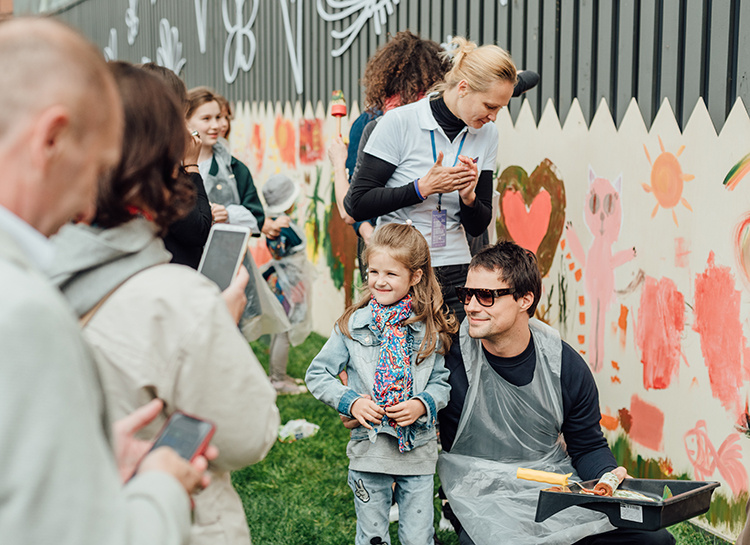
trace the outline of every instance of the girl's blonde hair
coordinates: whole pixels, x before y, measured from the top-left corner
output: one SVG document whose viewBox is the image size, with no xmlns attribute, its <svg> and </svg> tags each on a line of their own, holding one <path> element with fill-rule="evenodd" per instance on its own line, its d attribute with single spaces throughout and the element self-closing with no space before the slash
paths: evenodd
<svg viewBox="0 0 750 545">
<path fill-rule="evenodd" d="M 462 37 L 454 37 L 450 42 L 455 48 L 442 54 L 452 59 L 452 67 L 446 74 L 443 81 L 435 85 L 431 90 L 441 92 L 454 88 L 461 80 L 465 80 L 474 92 L 486 92 L 495 81 L 507 81 L 515 85 L 517 78 L 517 71 L 509 53 L 496 45 L 486 45 L 479 47 L 473 42 L 469 41 Z"/>
<path fill-rule="evenodd" d="M 446 354 L 451 347 L 451 337 L 458 329 L 458 324 L 454 314 L 448 314 L 444 308 L 442 294 L 431 264 L 431 258 L 427 242 L 419 231 L 410 225 L 391 223 L 380 226 L 376 229 L 363 256 L 366 262 L 373 253 L 383 251 L 400 263 L 413 275 L 420 269 L 423 275 L 418 283 L 410 288 L 412 299 L 412 315 L 402 325 L 420 322 L 425 324 L 425 334 L 417 355 L 417 365 L 437 349 L 438 339 L 440 343 L 439 354 Z M 337 321 L 338 328 L 347 337 L 352 338 L 349 328 L 349 320 L 356 310 L 363 308 L 369 304 L 371 296 L 368 290 L 360 301 L 349 307 Z"/>
</svg>

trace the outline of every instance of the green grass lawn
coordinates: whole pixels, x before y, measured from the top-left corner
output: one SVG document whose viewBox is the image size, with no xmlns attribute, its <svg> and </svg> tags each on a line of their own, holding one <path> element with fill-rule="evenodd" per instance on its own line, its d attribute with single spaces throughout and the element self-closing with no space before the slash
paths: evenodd
<svg viewBox="0 0 750 545">
<path fill-rule="evenodd" d="M 262 462 L 233 473 L 233 482 L 243 501 L 254 545 L 351 545 L 354 540 L 356 521 L 351 491 L 346 482 L 348 462 L 345 449 L 349 433 L 341 424 L 336 411 L 313 398 L 309 393 L 295 396 L 280 396 L 278 402 L 282 424 L 291 419 L 304 418 L 321 426 L 317 436 L 292 443 L 277 443 Z M 288 372 L 291 376 L 302 378 L 309 363 L 325 342 L 325 338 L 313 333 L 304 344 L 291 350 Z M 668 529 L 677 537 L 677 544 L 727 544 L 723 540 L 710 536 L 688 523 L 681 523 Z M 267 370 L 268 345 L 262 340 L 252 344 L 253 349 L 261 362 Z M 438 532 L 439 539 L 446 545 L 459 545 L 454 532 Z M 398 545 L 397 524 L 391 524 L 391 544 Z M 439 504 L 437 499 L 435 521 L 439 520 Z"/>
</svg>

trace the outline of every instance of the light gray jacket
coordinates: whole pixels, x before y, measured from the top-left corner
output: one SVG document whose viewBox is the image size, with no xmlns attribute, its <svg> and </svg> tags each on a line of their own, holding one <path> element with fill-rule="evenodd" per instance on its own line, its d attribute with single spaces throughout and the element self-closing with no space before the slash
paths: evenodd
<svg viewBox="0 0 750 545">
<path fill-rule="evenodd" d="M 116 419 L 157 396 L 165 401 L 166 412 L 142 432 L 149 438 L 158 432 L 169 414 L 178 409 L 215 422 L 216 430 L 212 443 L 219 447 L 220 455 L 209 467 L 213 484 L 196 496 L 191 544 L 249 544 L 250 538 L 242 504 L 230 481 L 229 471 L 241 468 L 261 460 L 275 442 L 279 421 L 275 392 L 262 368 L 232 319 L 216 285 L 192 269 L 180 265 L 158 264 L 148 267 L 147 260 L 139 260 L 138 254 L 158 256 L 154 248 L 164 246 L 142 219 L 105 231 L 89 227 L 66 227 L 53 241 L 62 250 L 53 279 L 64 279 L 63 291 L 82 314 L 88 305 L 75 298 L 76 286 L 89 286 L 87 292 L 107 293 L 113 286 L 99 285 L 105 278 L 121 278 L 120 268 L 141 269 L 111 294 L 85 327 L 84 336 L 92 347 L 107 395 L 111 418 Z"/>
<path fill-rule="evenodd" d="M 189 500 L 178 480 L 164 473 L 151 472 L 138 476 L 122 487 L 108 440 L 108 425 L 104 417 L 104 400 L 92 358 L 81 336 L 77 321 L 58 291 L 31 264 L 13 239 L 0 228 L 0 440 L 2 444 L 0 451 L 0 541 L 17 545 L 53 544 L 58 545 L 176 545 L 187 541 L 189 528 Z"/>
<path fill-rule="evenodd" d="M 330 337 L 318 355 L 313 359 L 306 373 L 306 383 L 312 395 L 351 418 L 351 405 L 364 394 L 372 395 L 381 342 L 381 335 L 374 326 L 371 309 L 367 306 L 353 313 L 349 323 L 351 338 L 344 336 L 336 326 Z M 413 380 L 413 397 L 421 400 L 427 409 L 426 413 L 410 426 L 414 448 L 424 445 L 436 437 L 435 422 L 437 418 L 437 412 L 447 404 L 450 390 L 447 380 L 449 372 L 445 367 L 443 355 L 434 352 L 417 366 L 416 362 L 417 350 L 424 336 L 424 325 L 418 321 L 407 326 L 413 349 L 411 364 Z M 351 441 L 358 441 L 368 439 L 368 430 L 360 426 L 351 431 Z M 375 426 L 376 433 L 385 433 L 395 436 L 396 432 L 389 426 Z M 344 385 L 336 378 L 345 369 L 348 375 L 348 385 Z"/>
</svg>

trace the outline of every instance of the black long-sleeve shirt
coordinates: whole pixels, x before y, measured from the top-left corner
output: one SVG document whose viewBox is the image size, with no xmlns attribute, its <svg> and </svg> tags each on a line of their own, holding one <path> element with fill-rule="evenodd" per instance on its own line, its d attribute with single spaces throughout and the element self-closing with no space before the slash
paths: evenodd
<svg viewBox="0 0 750 545">
<path fill-rule="evenodd" d="M 568 343 L 562 342 L 561 384 L 563 407 L 562 431 L 572 463 L 582 480 L 595 479 L 618 466 L 601 430 L 598 391 L 589 367 L 580 355 Z M 439 412 L 440 435 L 442 447 L 447 451 L 452 447 L 468 389 L 468 381 L 459 344 L 456 339 L 446 357 L 445 363 L 450 372 L 449 381 L 451 388 L 449 404 Z M 536 365 L 536 354 L 532 337 L 526 349 L 518 356 L 507 358 L 495 356 L 483 349 L 491 368 L 508 382 L 519 387 L 531 383 Z"/>
<path fill-rule="evenodd" d="M 187 216 L 171 224 L 167 233 L 164 237 L 165 248 L 172 254 L 172 263 L 181 264 L 197 269 L 200 262 L 201 255 L 211 227 L 212 219 L 210 206 L 203 183 L 202 178 L 199 173 L 187 173 L 195 187 L 197 197 L 195 206 Z"/>
<path fill-rule="evenodd" d="M 368 153 L 364 153 L 361 162 L 356 169 L 348 192 L 344 200 L 345 210 L 357 221 L 364 221 L 422 202 L 413 184 L 386 189 L 386 184 L 396 170 L 397 166 Z M 476 199 L 473 206 L 467 206 L 460 200 L 460 212 L 461 224 L 470 235 L 479 236 L 485 231 L 491 220 L 492 214 L 492 170 L 482 170 L 475 189 Z M 452 142 L 466 124 L 450 112 L 441 96 L 430 102 L 431 111 L 438 124 Z"/>
</svg>

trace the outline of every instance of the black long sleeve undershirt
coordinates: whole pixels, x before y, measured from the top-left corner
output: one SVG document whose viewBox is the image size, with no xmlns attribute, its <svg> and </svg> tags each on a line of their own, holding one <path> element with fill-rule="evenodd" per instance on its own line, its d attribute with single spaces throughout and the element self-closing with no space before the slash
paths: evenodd
<svg viewBox="0 0 750 545">
<path fill-rule="evenodd" d="M 599 423 L 600 417 L 597 388 L 588 366 L 576 351 L 566 343 L 563 343 L 561 374 L 561 383 L 563 407 L 563 422 L 561 430 L 566 442 L 567 451 L 581 479 L 586 480 L 598 478 L 605 472 L 615 468 L 617 464 L 602 434 Z M 445 359 L 446 366 L 450 372 L 451 395 L 448 405 L 439 412 L 439 417 L 442 447 L 448 452 L 452 446 L 468 389 L 468 382 L 459 343 L 455 341 Z M 516 386 L 523 386 L 531 382 L 535 370 L 536 356 L 532 338 L 524 352 L 513 358 L 498 358 L 484 351 L 488 361 L 493 369 L 508 382 Z"/>
</svg>

